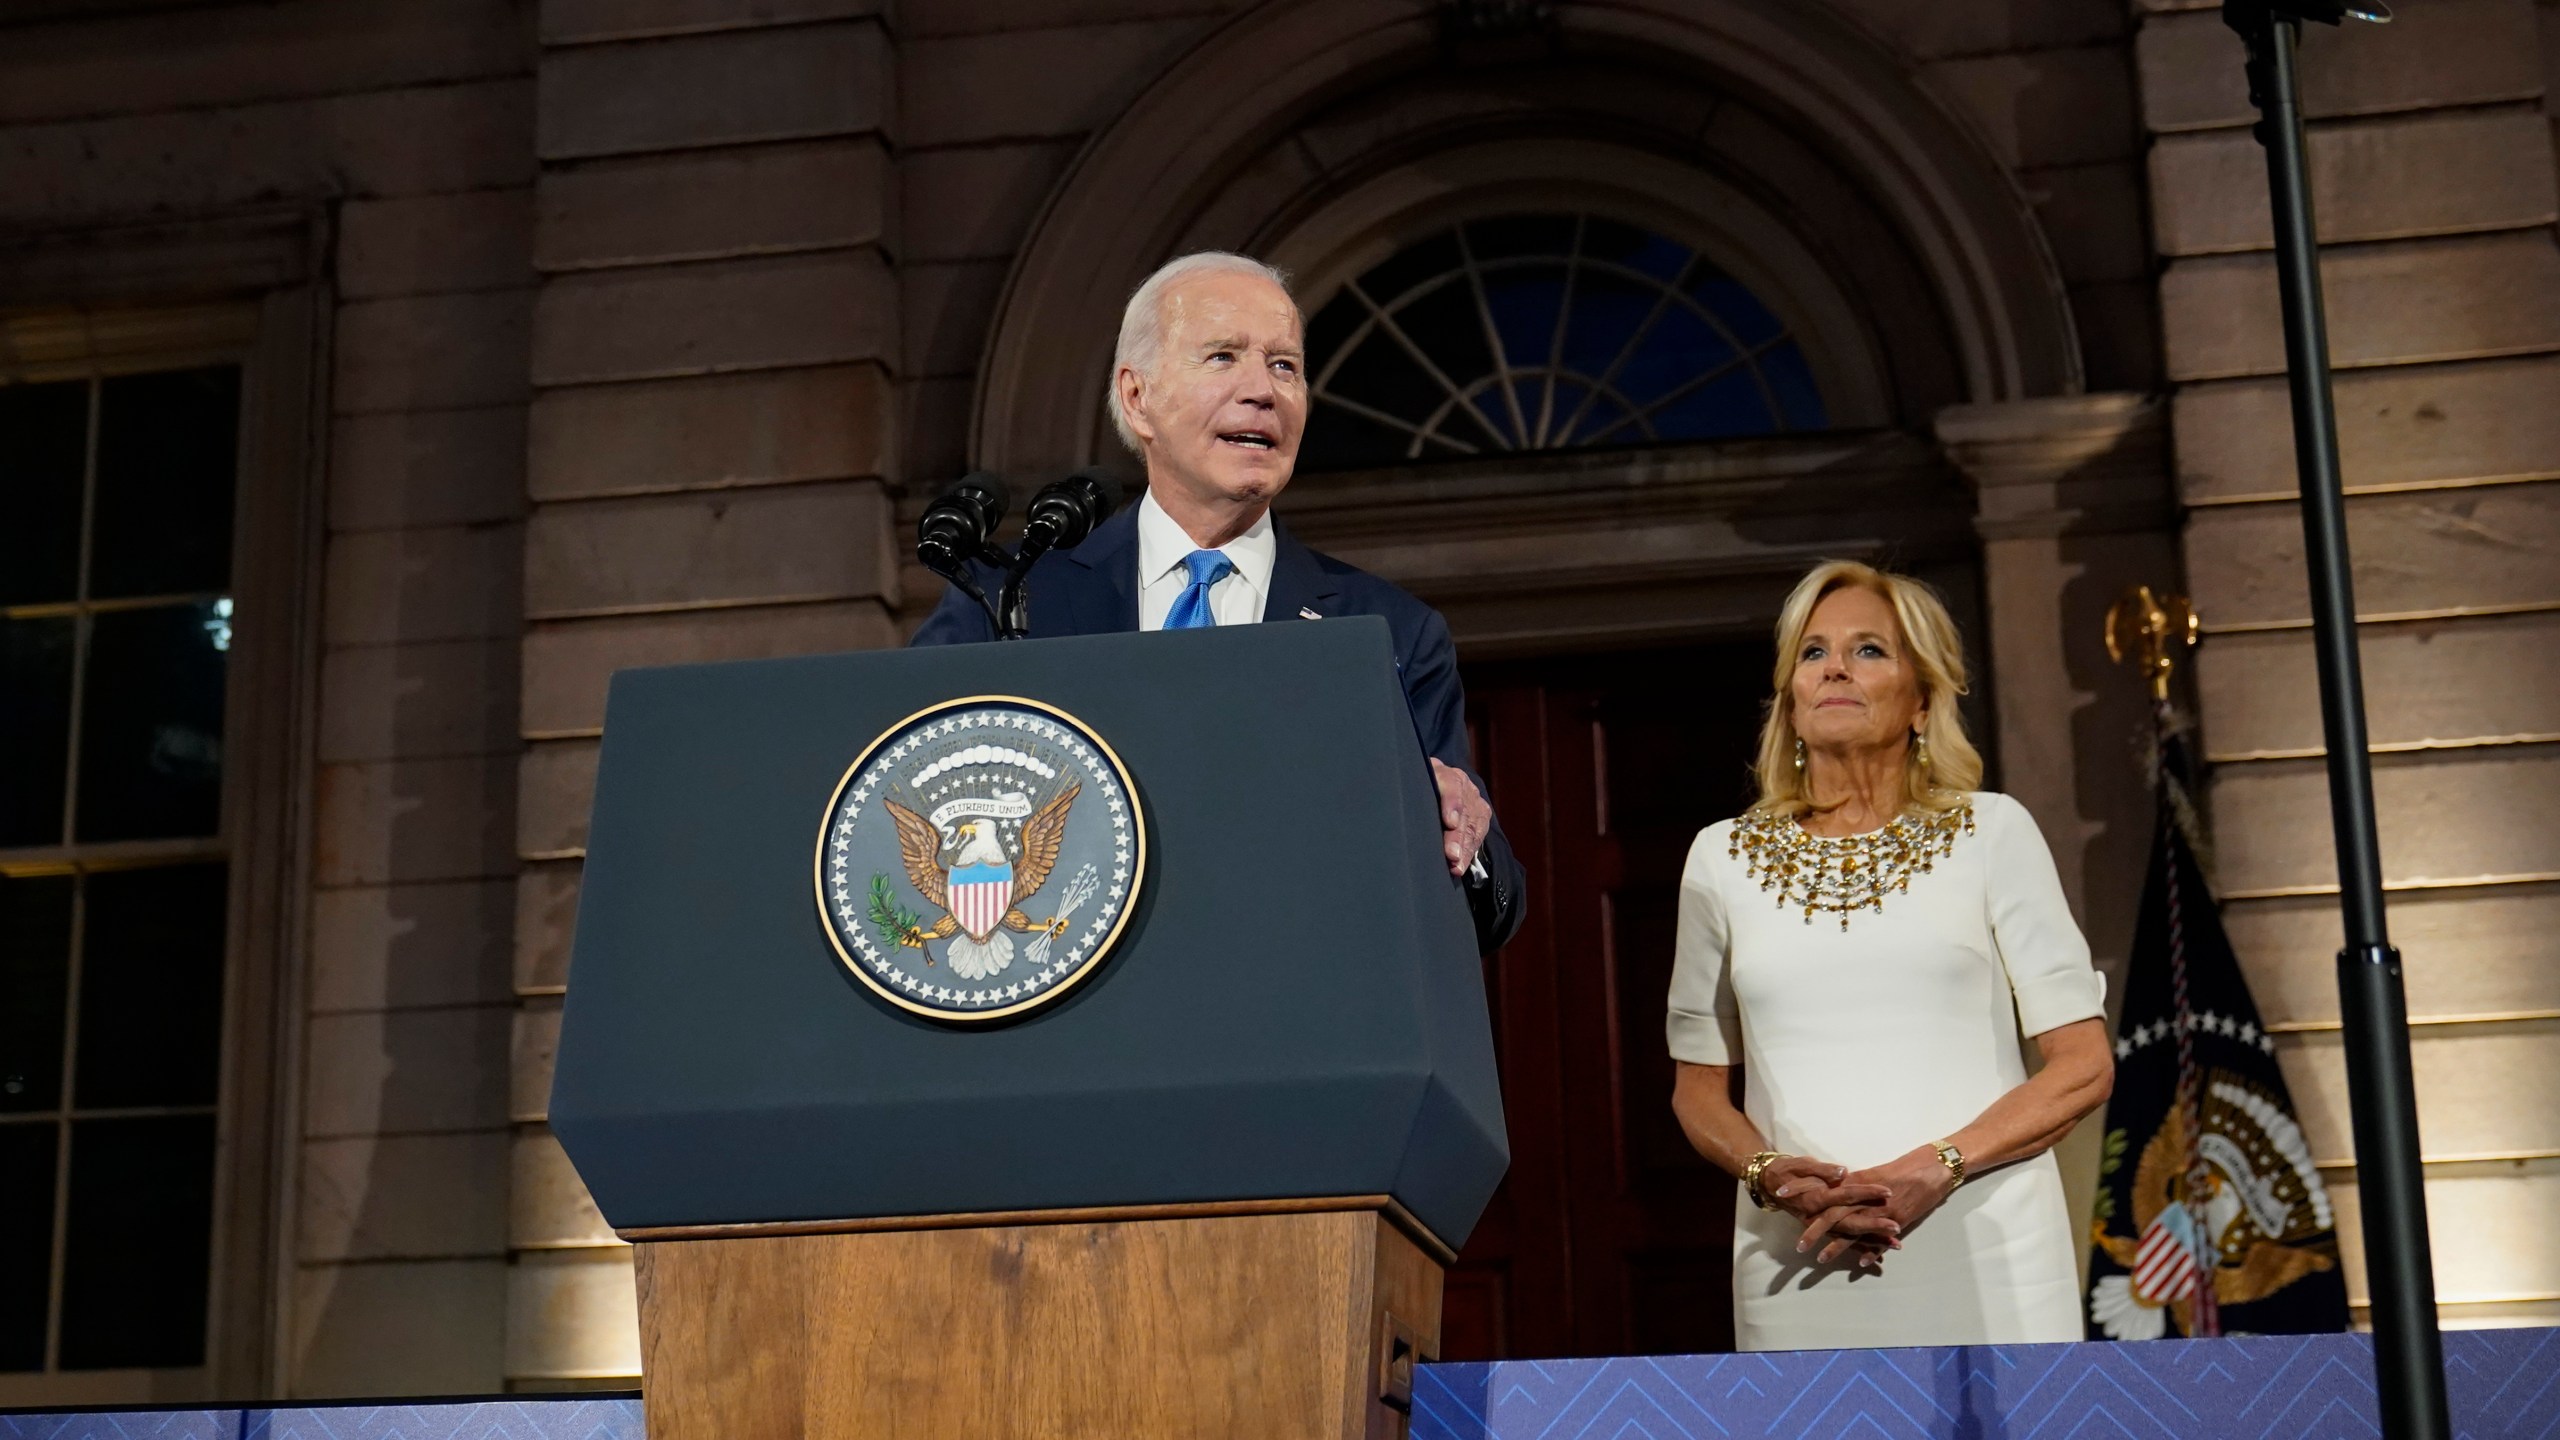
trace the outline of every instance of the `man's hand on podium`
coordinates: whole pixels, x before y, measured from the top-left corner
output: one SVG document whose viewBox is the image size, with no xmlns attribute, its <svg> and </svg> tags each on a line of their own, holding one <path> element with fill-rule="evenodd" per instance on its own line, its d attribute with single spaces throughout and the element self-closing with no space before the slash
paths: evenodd
<svg viewBox="0 0 2560 1440">
<path fill-rule="evenodd" d="M 1474 861 L 1491 827 L 1492 813 L 1488 802 L 1468 773 L 1432 758 L 1430 762 L 1439 794 L 1441 816 L 1444 827 L 1444 852 L 1452 876 L 1462 875 Z"/>
</svg>

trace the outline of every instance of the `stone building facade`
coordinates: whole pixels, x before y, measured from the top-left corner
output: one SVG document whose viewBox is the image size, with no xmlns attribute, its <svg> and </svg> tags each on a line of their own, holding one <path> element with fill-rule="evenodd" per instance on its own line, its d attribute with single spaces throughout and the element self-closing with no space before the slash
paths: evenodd
<svg viewBox="0 0 2560 1440">
<path fill-rule="evenodd" d="M 485 1391 L 620 1382 L 637 1372 L 629 1263 L 543 1126 L 607 675 L 620 666 L 895 645 L 937 595 L 904 546 L 923 495 L 967 467 L 1032 478 L 1112 455 L 1097 401 L 1120 298 L 1157 261 L 1191 247 L 1250 248 L 1295 272 L 1311 314 L 1407 246 L 1459 220 L 1532 212 L 1599 216 L 1693 245 L 1786 315 L 1822 392 L 1826 423 L 1786 434 L 1358 466 L 1303 476 L 1283 505 L 1302 535 L 1440 604 L 1472 664 L 1762 634 L 1785 585 L 1819 554 L 1888 556 L 1942 581 L 1973 631 L 1997 782 L 2037 815 L 2101 957 L 2121 963 L 2151 818 L 2130 747 L 2144 704 L 2100 646 L 2099 616 L 2133 582 L 2189 590 L 2206 623 L 2192 694 L 2211 757 L 2217 885 L 2330 1183 L 2354 1191 L 2329 957 L 2333 887 L 2262 173 L 2233 37 L 2199 0 L 1554 0 L 1538 5 L 1387 0 L 191 0 L 7 0 L 0 39 L 0 386 L 235 366 L 241 391 L 220 825 L 200 852 L 229 866 L 203 1363 L 70 1365 L 56 1274 L 41 1364 L 0 1374 L 0 1404 Z M 2392 911 L 2408 969 L 2447 1322 L 2560 1320 L 2560 1039 L 2560 431 L 2559 8 L 2547 0 L 2410 0 L 2390 31 L 2315 32 L 2305 56 Z M 0 850 L 0 872 L 24 880 L 158 861 L 70 836 Z"/>
</svg>

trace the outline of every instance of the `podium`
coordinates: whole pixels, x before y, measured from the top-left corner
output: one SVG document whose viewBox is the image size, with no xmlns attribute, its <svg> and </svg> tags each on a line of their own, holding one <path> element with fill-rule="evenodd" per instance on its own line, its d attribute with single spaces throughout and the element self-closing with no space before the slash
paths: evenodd
<svg viewBox="0 0 2560 1440">
<path fill-rule="evenodd" d="M 1484 990 L 1463 896 L 1441 862 L 1436 800 L 1381 620 L 1350 618 L 1190 632 L 1119 635 L 626 671 L 613 678 L 551 1106 L 552 1124 L 608 1221 L 635 1246 L 651 1440 L 964 1436 L 1388 1436 L 1402 1433 L 1412 1365 L 1437 1353 L 1441 1276 L 1508 1165 Z"/>
</svg>

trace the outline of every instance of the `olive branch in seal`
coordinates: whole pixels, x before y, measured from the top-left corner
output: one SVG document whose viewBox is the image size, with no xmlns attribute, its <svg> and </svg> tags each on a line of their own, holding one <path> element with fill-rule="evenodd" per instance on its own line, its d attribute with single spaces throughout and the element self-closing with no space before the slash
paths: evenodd
<svg viewBox="0 0 2560 1440">
<path fill-rule="evenodd" d="M 870 882 L 868 918 L 882 945 L 894 949 L 920 927 L 920 916 L 896 902 L 888 876 L 876 872 Z"/>
</svg>

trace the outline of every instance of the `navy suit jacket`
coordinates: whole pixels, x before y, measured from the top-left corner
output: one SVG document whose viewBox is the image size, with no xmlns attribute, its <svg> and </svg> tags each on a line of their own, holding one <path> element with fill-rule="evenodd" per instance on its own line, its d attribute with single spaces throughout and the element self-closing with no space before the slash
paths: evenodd
<svg viewBox="0 0 2560 1440">
<path fill-rule="evenodd" d="M 1483 789 L 1470 763 L 1463 692 L 1449 629 L 1438 612 L 1396 586 L 1297 542 L 1274 516 L 1275 559 L 1264 622 L 1347 615 L 1379 615 L 1388 621 L 1407 703 L 1426 753 L 1467 773 Z M 1027 584 L 1031 639 L 1138 630 L 1137 507 L 1133 503 L 1108 519 L 1075 550 L 1046 554 L 1034 563 Z M 1525 875 L 1496 818 L 1479 853 L 1488 878 L 1465 885 L 1481 951 L 1488 954 L 1510 938 L 1521 918 Z M 995 631 L 983 608 L 956 588 L 947 587 L 941 603 L 909 643 L 918 646 L 993 640 Z M 972 566 L 992 598 L 1002 577 L 990 567 Z"/>
</svg>

